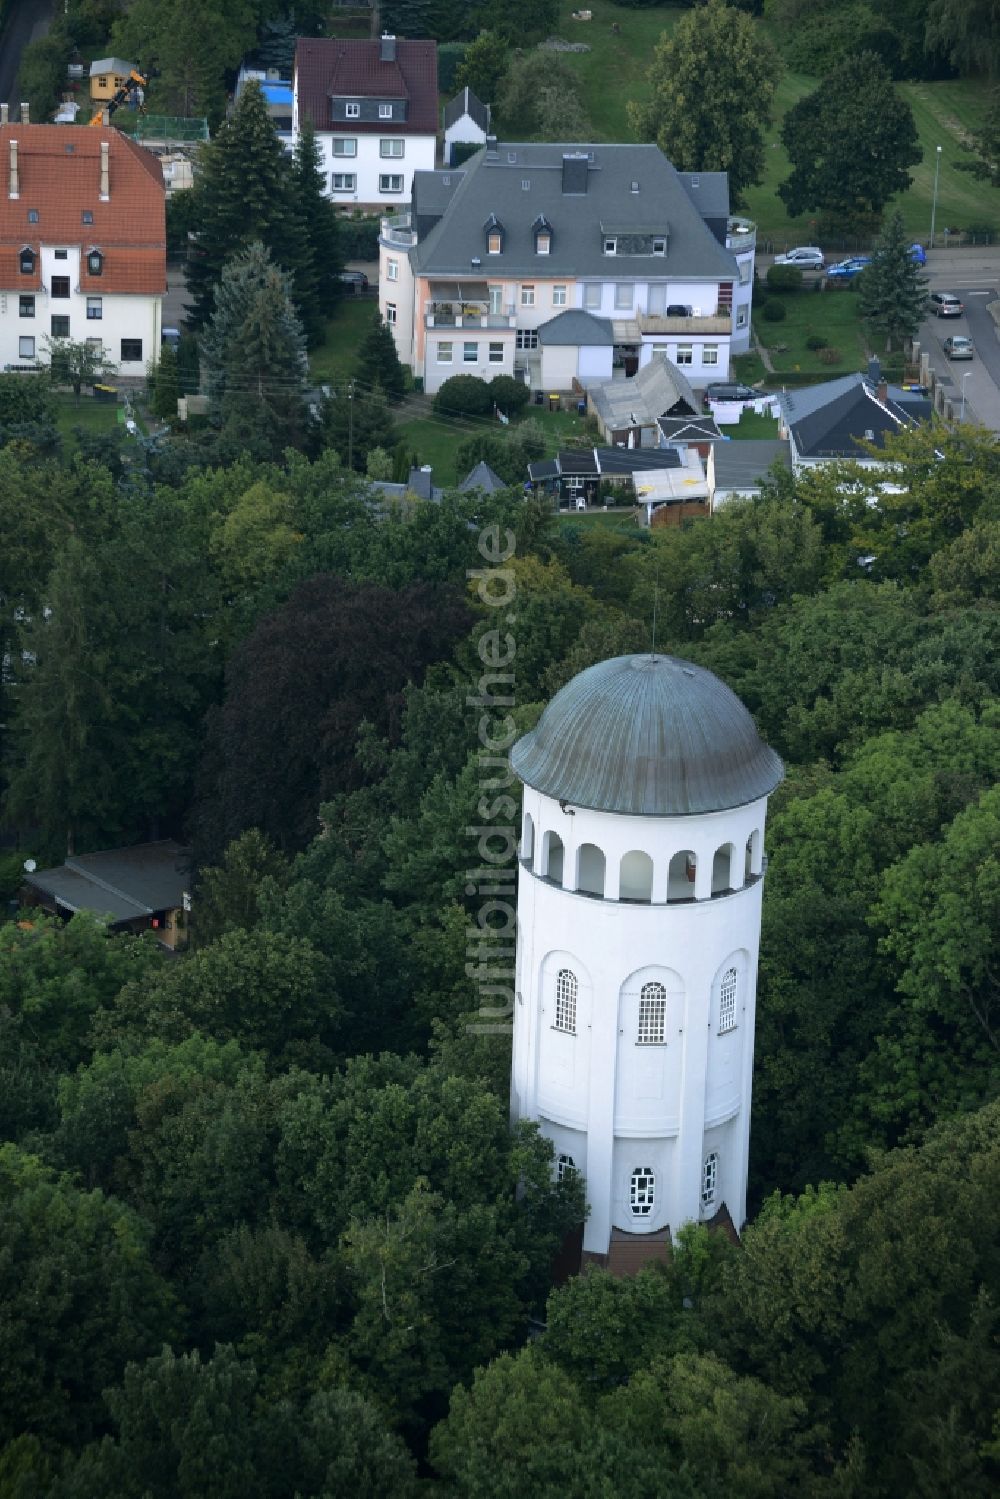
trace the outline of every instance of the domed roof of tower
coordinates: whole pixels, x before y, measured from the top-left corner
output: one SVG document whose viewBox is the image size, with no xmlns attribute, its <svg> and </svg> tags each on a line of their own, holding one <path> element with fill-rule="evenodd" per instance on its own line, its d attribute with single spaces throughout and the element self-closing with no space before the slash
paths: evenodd
<svg viewBox="0 0 1000 1499">
<path fill-rule="evenodd" d="M 707 669 L 671 656 L 646 654 L 611 658 L 585 670 L 563 687 L 546 707 L 535 729 L 514 744 L 510 765 L 522 781 L 543 794 L 577 806 L 612 813 L 659 816 L 699 814 L 743 805 L 772 792 L 784 777 L 781 758 L 761 740 L 749 711 L 729 688 Z"/>
</svg>

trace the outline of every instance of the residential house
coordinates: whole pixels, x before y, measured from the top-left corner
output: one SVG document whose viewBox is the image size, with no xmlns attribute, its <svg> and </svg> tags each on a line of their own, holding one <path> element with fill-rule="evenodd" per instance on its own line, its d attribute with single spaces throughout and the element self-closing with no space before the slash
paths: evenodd
<svg viewBox="0 0 1000 1499">
<path fill-rule="evenodd" d="M 241 65 L 235 85 L 234 96 L 237 100 L 249 82 L 255 81 L 260 89 L 270 118 L 278 136 L 287 150 L 291 151 L 293 136 L 293 90 L 291 69 L 264 65 L 251 56 Z"/>
<path fill-rule="evenodd" d="M 10 124 L 6 104 L 0 108 L 0 153 L 7 176 L 7 192 L 0 196 L 0 369 L 31 368 L 50 362 L 45 337 L 84 340 L 100 345 L 125 377 L 144 377 L 148 361 L 158 355 L 161 339 L 161 307 L 166 285 L 164 181 L 157 158 L 112 127 Z"/>
<path fill-rule="evenodd" d="M 485 493 L 492 493 L 501 491 L 511 487 L 484 461 L 480 461 L 465 477 L 457 486 L 458 493 L 466 493 L 476 490 L 480 490 Z"/>
<path fill-rule="evenodd" d="M 763 479 L 769 475 L 777 464 L 790 472 L 792 465 L 791 450 L 789 441 L 771 440 L 724 440 L 713 444 L 708 454 L 707 479 L 712 511 L 733 500 L 749 499 L 759 494 Z"/>
<path fill-rule="evenodd" d="M 454 150 L 457 145 L 485 145 L 490 125 L 490 106 L 482 103 L 468 85 L 444 107 L 444 136 L 443 159 L 446 166 L 453 165 Z"/>
<path fill-rule="evenodd" d="M 657 420 L 658 444 L 661 448 L 675 447 L 696 449 L 703 461 L 707 461 L 712 446 L 725 440 L 716 421 L 710 413 L 697 416 L 662 416 Z"/>
<path fill-rule="evenodd" d="M 491 136 L 482 150 L 459 169 L 416 172 L 410 211 L 384 219 L 380 241 L 380 308 L 394 335 L 400 357 L 433 393 L 451 374 L 517 374 L 535 389 L 548 389 L 546 354 L 559 371 L 558 390 L 581 389 L 616 375 L 623 380 L 663 353 L 696 388 L 729 375 L 731 355 L 748 347 L 755 236 L 747 221 L 730 219 L 724 211 L 724 174 L 679 174 L 655 145 L 569 145 L 542 143 L 499 143 Z M 543 329 L 569 310 L 588 314 L 587 319 Z M 610 365 L 604 331 L 596 338 L 595 324 L 611 326 Z M 571 327 L 579 343 L 557 342 Z"/>
<path fill-rule="evenodd" d="M 619 380 L 610 379 L 587 387 L 587 409 L 596 419 L 601 435 L 607 442 L 632 447 L 640 446 L 653 447 L 661 446 L 658 422 L 661 417 L 690 419 L 701 411 L 701 402 L 684 374 L 663 355 L 656 353 L 638 372 L 633 379 Z"/>
<path fill-rule="evenodd" d="M 153 931 L 160 942 L 171 949 L 184 945 L 187 938 L 187 913 L 190 908 L 190 862 L 188 850 L 172 840 L 162 841 L 68 857 L 63 865 L 40 871 L 32 869 L 24 876 L 30 899 L 45 910 L 67 919 L 84 909 L 108 918 L 110 929 L 137 933 Z"/>
<path fill-rule="evenodd" d="M 136 65 L 123 59 L 114 57 L 106 57 L 94 61 L 90 67 L 90 100 L 97 105 L 108 103 L 128 80 Z"/>
<path fill-rule="evenodd" d="M 590 449 L 561 450 L 554 458 L 536 461 L 528 465 L 528 478 L 531 485 L 556 499 L 560 505 L 583 509 L 599 500 L 603 482 L 609 503 L 628 504 L 634 497 L 638 478 L 649 472 L 670 468 L 680 468 L 685 460 L 679 450 L 655 450 L 619 447 L 597 447 Z M 612 497 L 608 486 L 619 492 Z"/>
<path fill-rule="evenodd" d="M 872 362 L 867 373 L 855 373 L 803 389 L 782 391 L 779 397 L 779 437 L 789 442 L 793 471 L 844 460 L 872 466 L 880 462 L 861 446 L 862 442 L 881 447 L 886 437 L 930 418 L 933 402 L 923 389 L 909 390 L 889 385 L 879 372 L 877 360 Z"/>
<path fill-rule="evenodd" d="M 297 41 L 293 74 L 292 141 L 307 120 L 315 127 L 327 193 L 335 204 L 351 209 L 375 209 L 410 203 L 414 173 L 434 168 L 438 124 L 437 43 L 385 35 L 376 40 L 323 39 L 301 38 Z"/>
<path fill-rule="evenodd" d="M 633 484 L 643 523 L 650 527 L 671 524 L 710 513 L 709 493 L 704 469 L 699 455 L 694 448 L 687 448 L 677 454 L 679 461 L 658 469 L 652 469 L 634 477 Z"/>
</svg>

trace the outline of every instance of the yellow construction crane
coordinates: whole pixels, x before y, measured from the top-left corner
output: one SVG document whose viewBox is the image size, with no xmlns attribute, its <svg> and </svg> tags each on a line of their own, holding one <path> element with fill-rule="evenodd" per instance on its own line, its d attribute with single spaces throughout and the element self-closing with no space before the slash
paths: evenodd
<svg viewBox="0 0 1000 1499">
<path fill-rule="evenodd" d="M 145 90 L 150 80 L 158 75 L 158 69 L 152 64 L 144 69 L 139 65 L 132 69 L 128 77 L 111 99 L 103 102 L 90 121 L 91 126 L 99 126 L 105 122 L 105 115 L 109 119 L 121 105 L 134 100 L 140 89 Z"/>
</svg>

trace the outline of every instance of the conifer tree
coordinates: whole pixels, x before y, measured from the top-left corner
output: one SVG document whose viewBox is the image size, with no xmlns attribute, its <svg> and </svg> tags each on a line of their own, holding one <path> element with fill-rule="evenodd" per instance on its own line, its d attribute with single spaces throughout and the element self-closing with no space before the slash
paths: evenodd
<svg viewBox="0 0 1000 1499">
<path fill-rule="evenodd" d="M 367 455 L 373 448 L 392 449 L 395 442 L 395 429 L 384 392 L 377 386 L 370 392 L 363 392 L 350 382 L 325 403 L 322 420 L 323 428 L 323 445 L 334 449 L 346 467 L 363 474 L 367 467 Z"/>
<path fill-rule="evenodd" d="M 180 392 L 179 370 L 176 353 L 168 343 L 161 348 L 159 361 L 155 371 L 153 409 L 156 414 L 165 419 L 174 419 L 177 415 L 177 403 Z"/>
<path fill-rule="evenodd" d="M 324 176 L 321 164 L 321 155 L 312 124 L 308 121 L 303 124 L 293 157 L 293 179 L 298 206 L 308 241 L 315 273 L 317 308 L 324 318 L 331 316 L 343 288 L 338 276 L 343 268 L 343 254 L 335 209 L 324 193 Z"/>
<path fill-rule="evenodd" d="M 311 245 L 298 198 L 297 183 L 285 157 L 258 85 L 251 81 L 241 93 L 232 116 L 202 153 L 200 175 L 194 191 L 197 195 L 197 226 L 186 269 L 187 288 L 191 296 L 190 319 L 195 328 L 204 327 L 214 313 L 214 294 L 226 262 L 253 241 L 260 240 L 272 254 L 280 267 L 292 276 L 295 306 L 315 337 L 322 333 L 316 322 L 319 293 Z"/>
<path fill-rule="evenodd" d="M 215 297 L 215 311 L 202 339 L 202 354 L 212 411 L 231 435 L 238 432 L 247 446 L 259 456 L 269 456 L 302 442 L 308 422 L 304 398 L 307 370 L 303 329 L 292 302 L 291 278 L 275 265 L 265 246 L 257 241 L 225 266 Z"/>
<path fill-rule="evenodd" d="M 901 211 L 895 210 L 887 221 L 873 251 L 871 262 L 862 275 L 860 289 L 860 310 L 871 331 L 885 334 L 887 352 L 915 335 L 926 309 L 927 281 L 912 257 Z"/>
<path fill-rule="evenodd" d="M 389 400 L 401 399 L 405 389 L 405 377 L 391 331 L 378 313 L 359 348 L 357 359 L 357 380 L 367 390 L 379 384 Z"/>
</svg>

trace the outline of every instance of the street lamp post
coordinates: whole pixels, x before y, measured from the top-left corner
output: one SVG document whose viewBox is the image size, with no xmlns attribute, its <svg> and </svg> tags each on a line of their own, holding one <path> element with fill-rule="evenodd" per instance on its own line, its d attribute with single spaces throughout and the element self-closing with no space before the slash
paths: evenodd
<svg viewBox="0 0 1000 1499">
<path fill-rule="evenodd" d="M 972 371 L 966 371 L 962 377 L 962 391 L 960 417 L 960 422 L 964 422 L 965 418 L 966 402 L 966 382 Z"/>
<path fill-rule="evenodd" d="M 936 148 L 935 169 L 932 203 L 932 210 L 930 230 L 930 248 L 934 248 L 935 232 L 936 210 L 938 191 L 939 176 L 942 148 L 939 144 Z"/>
</svg>

